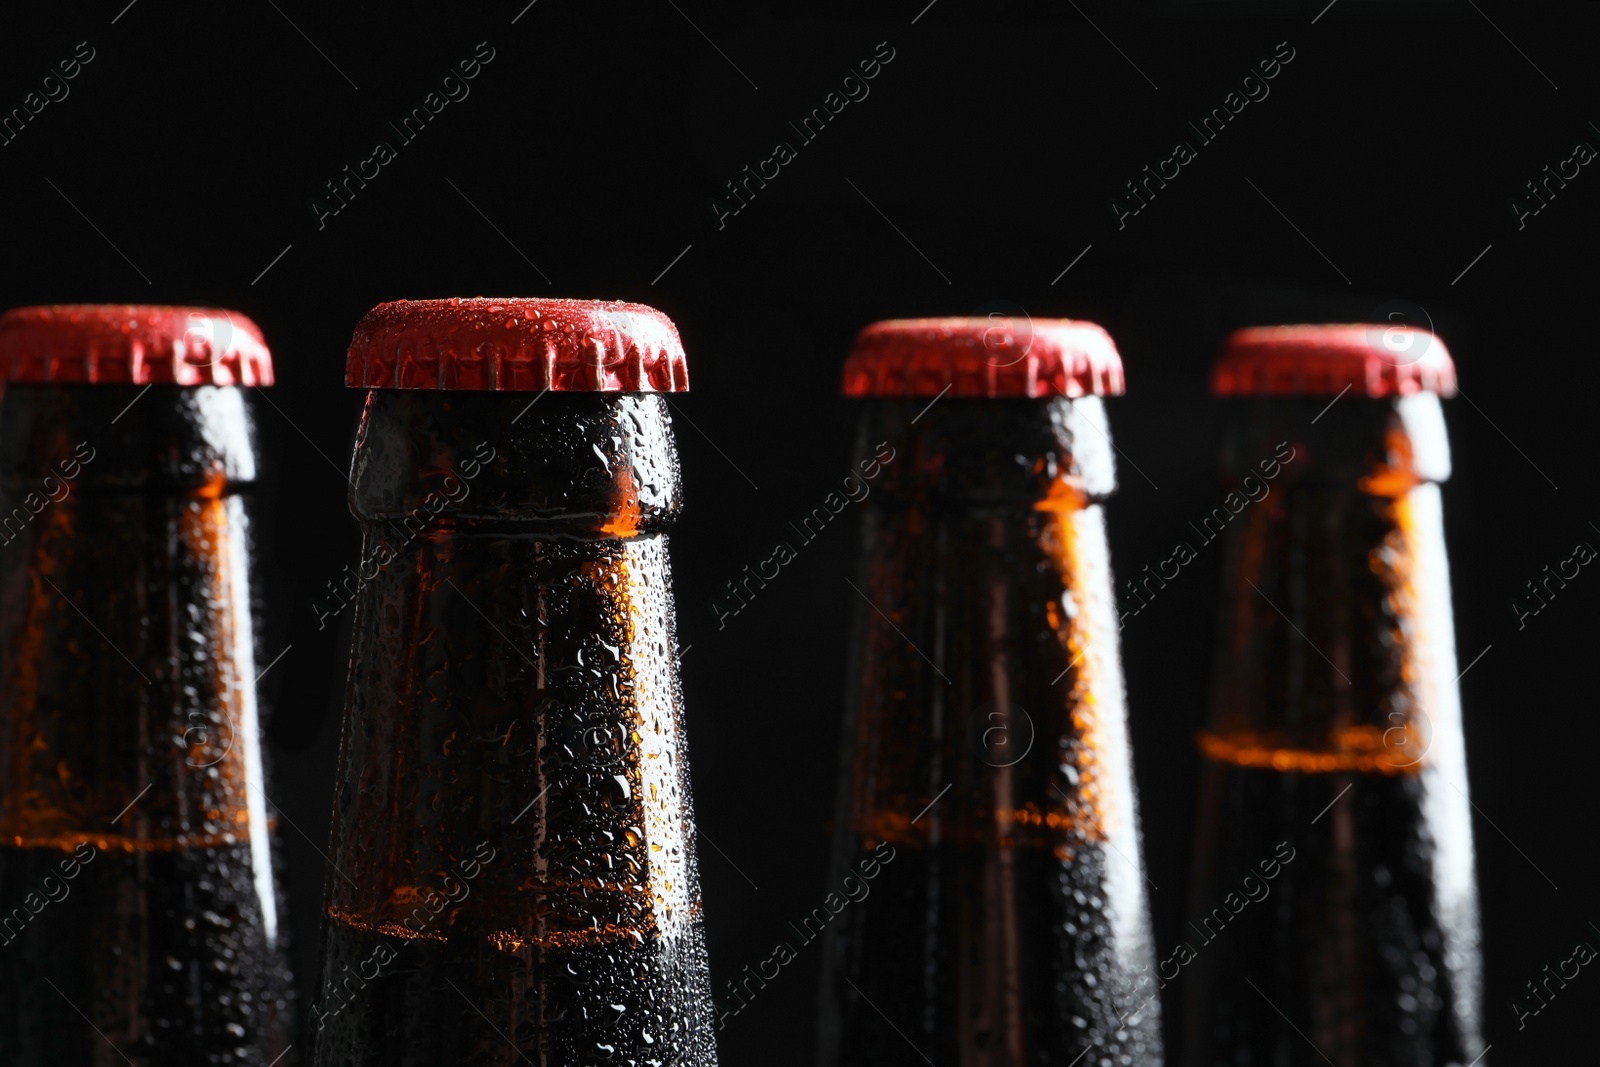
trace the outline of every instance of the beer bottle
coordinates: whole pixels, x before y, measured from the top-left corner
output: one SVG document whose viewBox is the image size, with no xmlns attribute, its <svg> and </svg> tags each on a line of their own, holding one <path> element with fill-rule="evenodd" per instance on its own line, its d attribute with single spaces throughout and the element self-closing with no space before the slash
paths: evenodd
<svg viewBox="0 0 1600 1067">
<path fill-rule="evenodd" d="M 60 306 L 16 309 L 0 317 L 0 776 L 0 1061 L 16 1067 L 199 1064 L 263 1065 L 285 1055 L 293 1026 L 281 900 L 276 880 L 256 682 L 267 663 L 256 643 L 251 566 L 251 520 L 257 458 L 247 388 L 272 384 L 271 358 L 254 323 L 235 311 L 149 306 Z"/>
<path fill-rule="evenodd" d="M 634 304 L 567 300 L 478 298 L 382 303 L 359 323 L 348 353 L 347 385 L 369 390 L 354 453 L 350 501 L 363 533 L 362 558 L 347 587 L 354 604 L 354 639 L 335 800 L 325 923 L 325 974 L 311 1020 L 321 1067 L 423 1067 L 657 1063 L 704 1067 L 716 1063 L 666 536 L 682 504 L 678 461 L 665 394 L 688 388 L 684 354 L 675 327 L 660 311 Z"/>
<path fill-rule="evenodd" d="M 845 367 L 844 394 L 866 400 L 852 475 L 864 485 L 862 549 L 843 751 L 836 851 L 829 894 L 796 933 L 825 939 L 818 1063 L 1021 1067 L 1025 1064 L 1161 1064 L 1162 1050 L 1152 954 L 1103 504 L 1116 485 L 1103 397 L 1123 393 L 1122 364 L 1107 333 L 1088 322 L 991 318 L 887 321 L 863 330 Z"/>
<path fill-rule="evenodd" d="M 1213 370 L 1212 389 L 1235 408 L 1223 455 L 1230 491 L 1196 529 L 1198 539 L 1222 539 L 1225 571 L 1209 727 L 1198 736 L 1204 760 L 1189 935 L 1161 965 L 1161 978 L 1182 983 L 1187 1063 L 1200 1067 L 1267 1063 L 1348 1067 L 1466 1067 L 1480 1057 L 1480 957 L 1473 846 L 1440 488 L 1451 469 L 1439 397 L 1455 393 L 1454 365 L 1438 337 L 1413 328 L 1353 325 L 1252 328 L 1233 334 Z"/>
</svg>

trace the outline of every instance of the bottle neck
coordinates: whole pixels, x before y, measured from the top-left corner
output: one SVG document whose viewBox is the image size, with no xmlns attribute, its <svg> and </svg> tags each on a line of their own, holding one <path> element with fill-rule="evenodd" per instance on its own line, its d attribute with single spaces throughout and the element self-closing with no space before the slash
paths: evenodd
<svg viewBox="0 0 1600 1067">
<path fill-rule="evenodd" d="M 0 791 L 0 837 L 17 844 L 68 849 L 86 839 L 100 848 L 130 851 L 177 851 L 249 841 L 264 850 L 268 817 L 260 789 L 262 775 L 250 552 L 249 489 L 257 476 L 252 424 L 243 390 L 237 388 L 115 385 L 12 385 L 0 403 L 0 685 L 6 713 L 0 727 L 0 765 L 14 770 Z"/>
<path fill-rule="evenodd" d="M 1112 451 L 1098 398 L 950 402 L 879 402 L 865 412 L 858 456 L 882 459 L 885 445 L 894 450 L 864 502 L 858 684 L 851 713 L 852 823 L 860 845 L 870 848 L 879 840 L 917 849 L 938 841 L 978 846 L 994 841 L 998 826 L 1020 847 L 1053 850 L 1066 830 L 1082 833 L 1079 842 L 1118 839 L 1132 832 L 1116 616 L 1101 501 L 1114 487 Z M 917 812 L 954 779 L 951 792 L 925 820 Z"/>
<path fill-rule="evenodd" d="M 1104 406 L 1100 398 L 984 399 L 946 397 L 942 399 L 877 400 L 864 411 L 857 451 L 862 456 L 870 456 L 880 440 L 891 445 L 898 459 L 886 465 L 879 486 L 887 506 L 919 506 L 937 511 L 1000 508 L 1007 510 L 1049 500 L 1074 500 L 1079 504 L 1104 499 L 1116 489 L 1114 459 Z"/>
<path fill-rule="evenodd" d="M 861 997 L 839 987 L 837 1040 L 876 1062 L 900 1056 L 891 1046 L 877 1046 L 866 996 L 904 1017 L 925 1019 L 920 1047 L 941 1049 L 963 1063 L 985 1060 L 968 1020 L 985 1019 L 995 1061 L 1073 1063 L 1092 1047 L 1129 1062 L 1151 1062 L 1159 1041 L 1159 1018 L 1136 988 L 1152 964 L 1120 659 L 1118 626 L 1101 501 L 1114 487 L 1112 452 L 1100 400 L 884 402 L 868 410 L 860 455 L 874 454 L 881 440 L 897 450 L 864 508 L 851 689 L 845 723 L 836 871 L 868 854 L 891 860 L 882 890 L 832 936 L 844 939 Z M 873 951 L 891 942 L 918 946 L 914 954 Z M 922 975 L 944 974 L 937 997 Z M 1058 1025 L 1067 1014 L 1080 1016 L 1076 1028 Z M 923 919 L 938 913 L 937 937 Z"/>
<path fill-rule="evenodd" d="M 1272 459 L 1282 442 L 1291 446 L 1296 458 L 1284 468 L 1288 484 L 1312 484 L 1391 497 L 1420 482 L 1445 482 L 1451 474 L 1450 450 L 1439 397 L 1431 392 L 1380 401 L 1354 397 L 1260 398 L 1235 402 L 1235 416 L 1225 436 L 1222 457 L 1224 479 L 1231 490 L 1265 470 L 1260 461 Z"/>
<path fill-rule="evenodd" d="M 1231 476 L 1224 504 L 1202 521 L 1227 525 L 1226 577 L 1213 696 L 1212 726 L 1200 743 L 1212 759 L 1246 766 L 1306 772 L 1417 773 L 1442 719 L 1454 717 L 1454 685 L 1439 675 L 1455 659 L 1438 482 L 1449 476 L 1449 451 L 1437 396 L 1422 394 L 1390 401 L 1344 398 L 1330 407 L 1324 398 L 1258 402 L 1229 435 L 1223 462 Z"/>
<path fill-rule="evenodd" d="M 666 530 L 676 518 L 681 504 L 681 479 L 669 412 L 663 398 L 653 394 L 473 392 L 375 390 L 369 393 L 357 438 L 350 495 L 352 512 L 365 525 L 417 533 L 449 531 L 458 536 L 479 532 L 499 537 L 625 538 Z"/>
<path fill-rule="evenodd" d="M 0 494 L 61 493 L 56 481 L 72 492 L 219 496 L 249 488 L 257 480 L 256 431 L 247 389 L 211 386 L 64 384 L 12 384 L 0 396 Z"/>
<path fill-rule="evenodd" d="M 363 872 L 359 885 L 330 878 L 329 916 L 344 928 L 437 933 L 432 915 L 415 913 L 414 888 L 429 886 L 482 842 L 492 855 L 450 917 L 451 936 L 478 936 L 506 951 L 604 946 L 688 937 L 698 914 L 698 884 L 685 826 L 691 826 L 677 680 L 675 621 L 665 535 L 680 506 L 680 482 L 667 405 L 659 395 L 376 391 L 369 394 L 355 453 L 351 508 L 366 528 L 367 550 L 354 591 L 353 644 L 332 860 Z"/>
</svg>

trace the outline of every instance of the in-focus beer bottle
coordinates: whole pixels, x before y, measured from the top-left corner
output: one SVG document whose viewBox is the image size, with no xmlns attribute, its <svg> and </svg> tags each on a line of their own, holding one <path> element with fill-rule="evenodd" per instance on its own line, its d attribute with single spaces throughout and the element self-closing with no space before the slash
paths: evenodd
<svg viewBox="0 0 1600 1067">
<path fill-rule="evenodd" d="M 369 390 L 354 455 L 350 505 L 364 532 L 327 890 L 325 977 L 313 1015 L 319 1066 L 450 1067 L 461 1065 L 715 1064 L 666 533 L 680 512 L 680 472 L 665 395 L 688 387 L 678 332 L 661 312 L 637 304 L 485 298 L 383 303 L 359 323 L 348 354 L 347 385 Z"/>
<path fill-rule="evenodd" d="M 67 306 L 17 309 L 0 317 L 0 370 L 6 383 L 0 407 L 0 1062 L 14 1066 L 267 1064 L 289 1049 L 293 1026 L 281 903 L 275 877 L 256 684 L 264 663 L 252 614 L 251 527 L 256 461 L 247 387 L 272 384 L 271 359 L 253 322 L 232 311 L 147 306 Z"/>
<path fill-rule="evenodd" d="M 1425 331 L 1377 326 L 1290 326 L 1243 330 L 1230 337 L 1212 375 L 1213 393 L 1236 400 L 1224 456 L 1232 503 L 1205 527 L 1225 545 L 1225 573 L 1210 725 L 1199 737 L 1203 768 L 1188 960 L 1178 981 L 1185 1008 L 1186 1063 L 1198 1067 L 1265 1063 L 1349 1067 L 1466 1067 L 1480 1057 L 1480 959 L 1473 845 L 1439 483 L 1451 472 L 1439 397 L 1455 393 L 1454 367 L 1441 341 Z"/>
<path fill-rule="evenodd" d="M 860 475 L 875 484 L 863 504 L 863 538 L 833 882 L 850 896 L 827 923 L 818 1064 L 1020 1066 L 1026 1064 L 1160 1065 L 1162 1048 L 1119 651 L 1119 633 L 1102 504 L 1115 487 L 1112 449 L 1101 397 L 1123 393 L 1122 366 L 1109 336 L 1089 322 L 983 319 L 883 321 L 862 331 L 845 369 L 844 393 L 867 401 L 857 448 Z"/>
</svg>

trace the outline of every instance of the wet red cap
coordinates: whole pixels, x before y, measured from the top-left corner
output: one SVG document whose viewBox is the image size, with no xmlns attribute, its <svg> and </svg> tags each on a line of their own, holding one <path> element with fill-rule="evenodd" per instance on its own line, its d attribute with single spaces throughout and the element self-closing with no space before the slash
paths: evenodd
<svg viewBox="0 0 1600 1067">
<path fill-rule="evenodd" d="M 1378 398 L 1430 391 L 1444 397 L 1456 393 L 1455 367 L 1443 342 L 1430 331 L 1407 326 L 1350 324 L 1346 325 L 1294 325 L 1245 328 L 1230 334 L 1212 371 L 1211 388 L 1216 396 L 1337 396 L 1348 388 L 1354 395 Z"/>
<path fill-rule="evenodd" d="M 844 368 L 843 390 L 846 397 L 935 397 L 946 391 L 954 397 L 1027 398 L 1123 395 L 1124 384 L 1121 360 L 1108 333 L 1090 322 L 1002 317 L 987 318 L 937 318 L 880 321 L 861 331 Z"/>
<path fill-rule="evenodd" d="M 455 298 L 438 300 L 401 300 L 381 304 L 369 311 L 356 327 L 347 356 L 346 385 L 357 388 L 682 392 L 688 389 L 685 354 L 676 327 L 664 313 L 645 305 L 615 301 L 520 298 Z"/>
<path fill-rule="evenodd" d="M 0 317 L 0 380 L 18 383 L 174 384 L 182 386 L 261 386 L 273 384 L 272 359 L 257 326 L 242 313 L 222 309 L 141 305 L 56 305 L 12 309 Z"/>
</svg>

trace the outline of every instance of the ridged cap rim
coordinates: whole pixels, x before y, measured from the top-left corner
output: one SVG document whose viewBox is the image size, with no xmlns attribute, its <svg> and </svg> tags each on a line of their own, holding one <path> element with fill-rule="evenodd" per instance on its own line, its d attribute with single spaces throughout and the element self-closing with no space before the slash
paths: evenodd
<svg viewBox="0 0 1600 1067">
<path fill-rule="evenodd" d="M 1357 396 L 1376 398 L 1431 392 L 1447 398 L 1456 392 L 1455 366 L 1442 340 L 1432 332 L 1414 327 L 1376 324 L 1325 324 L 1252 327 L 1236 331 L 1228 337 L 1211 373 L 1211 390 L 1217 396 L 1337 396 L 1348 390 Z"/>
<path fill-rule="evenodd" d="M 862 329 L 844 366 L 843 391 L 846 397 L 932 397 L 944 394 L 954 397 L 1019 398 L 1112 396 L 1124 394 L 1123 366 L 1114 344 L 1104 328 L 1086 321 L 993 316 L 989 318 L 954 317 L 879 321 Z"/>
<path fill-rule="evenodd" d="M 357 325 L 347 353 L 346 385 L 366 389 L 452 389 L 456 390 L 684 392 L 688 389 L 686 358 L 676 327 L 663 312 L 645 305 L 619 301 L 480 297 L 394 301 L 376 305 Z"/>
<path fill-rule="evenodd" d="M 174 384 L 182 386 L 265 386 L 274 383 L 271 355 L 256 324 L 240 312 L 216 308 L 154 305 L 55 305 L 15 308 L 0 316 L 0 371 L 4 381 L 13 383 Z"/>
</svg>

